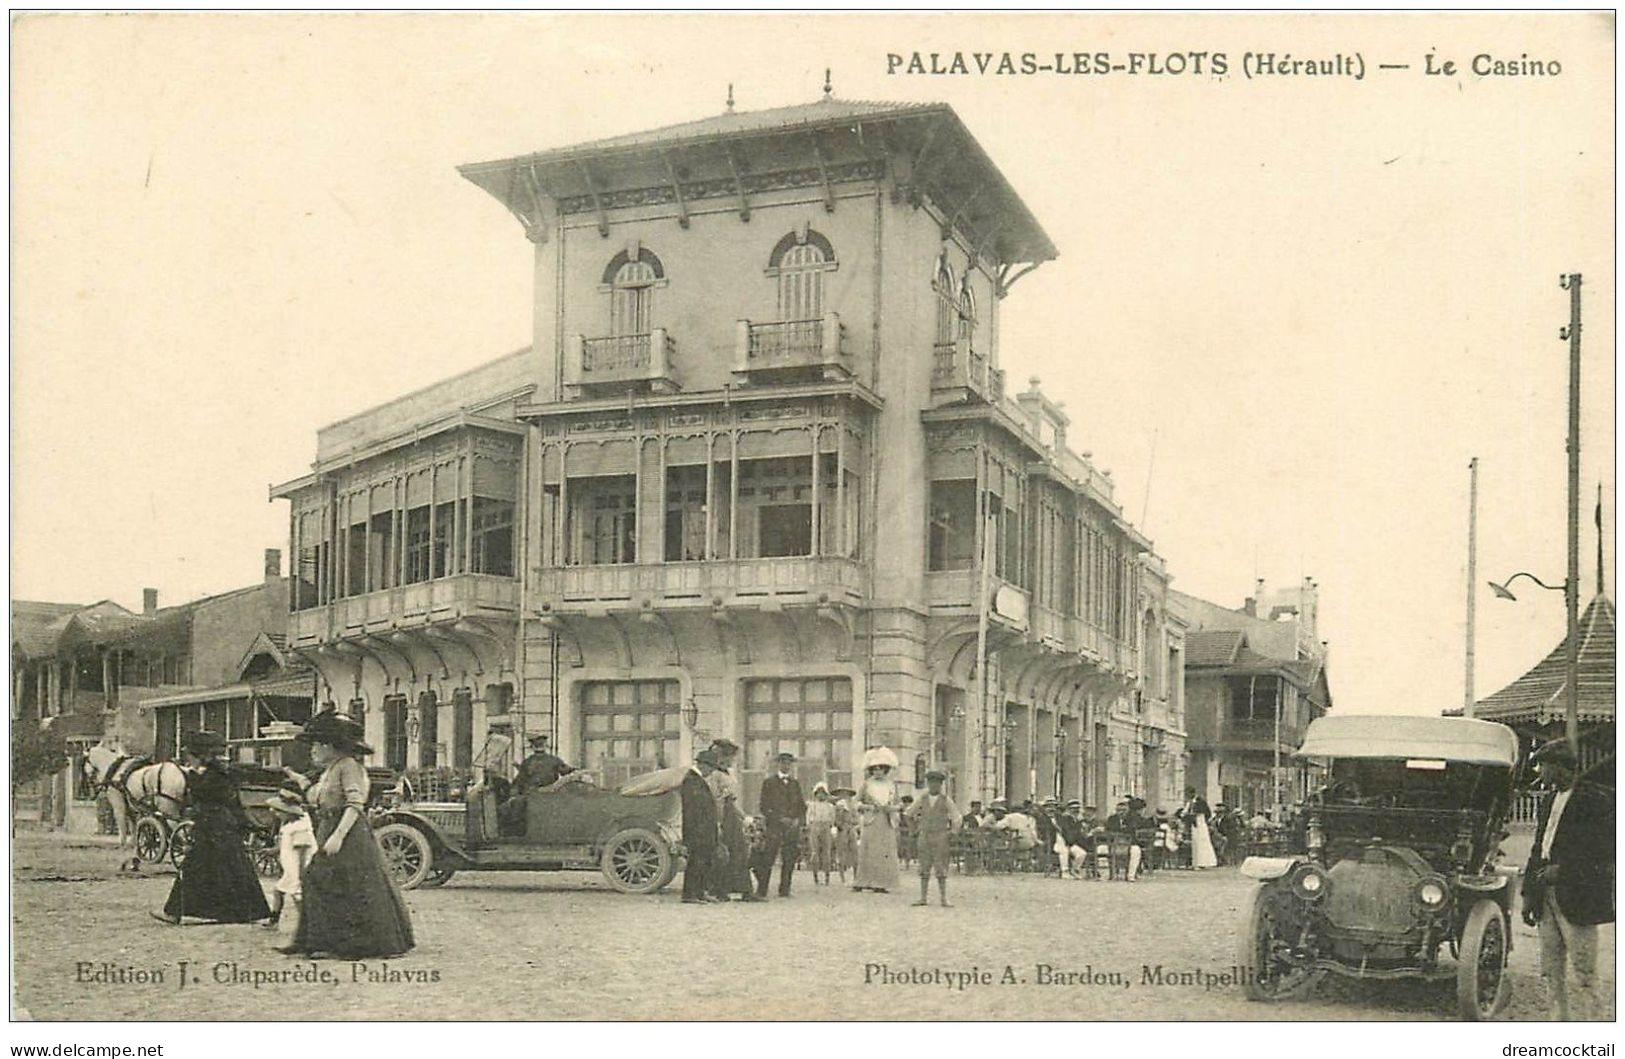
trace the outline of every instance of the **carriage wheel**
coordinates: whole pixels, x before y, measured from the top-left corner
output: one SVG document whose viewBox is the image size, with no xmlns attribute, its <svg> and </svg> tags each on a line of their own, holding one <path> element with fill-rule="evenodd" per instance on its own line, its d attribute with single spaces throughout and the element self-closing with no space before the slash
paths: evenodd
<svg viewBox="0 0 1625 1059">
<path fill-rule="evenodd" d="M 1505 972 L 1508 953 L 1506 923 L 1497 904 L 1490 900 L 1479 900 L 1472 908 L 1463 927 L 1457 974 L 1458 1011 L 1466 1021 L 1484 1021 L 1493 1017 L 1504 1004 L 1509 985 Z"/>
<path fill-rule="evenodd" d="M 1282 884 L 1266 884 L 1258 888 L 1241 926 L 1237 962 L 1243 978 L 1244 993 L 1249 1000 L 1260 1001 L 1281 1000 L 1306 991 L 1319 981 L 1319 972 L 1298 966 L 1283 958 L 1281 948 L 1289 943 L 1285 940 L 1296 933 L 1291 913 L 1296 899 Z"/>
<path fill-rule="evenodd" d="M 601 862 L 602 871 L 615 889 L 627 893 L 654 893 L 671 880 L 673 861 L 670 849 L 660 836 L 645 828 L 629 828 L 615 834 L 604 847 Z"/>
<path fill-rule="evenodd" d="M 281 866 L 278 848 L 270 846 L 262 846 L 249 850 L 257 875 L 263 878 L 272 879 L 279 878 L 281 874 Z"/>
<path fill-rule="evenodd" d="M 143 816 L 136 821 L 133 834 L 133 845 L 135 855 L 140 862 L 155 863 L 162 861 L 169 851 L 169 833 L 163 823 L 156 816 Z"/>
<path fill-rule="evenodd" d="M 177 825 L 169 835 L 169 857 L 175 868 L 180 869 L 193 844 L 194 832 L 194 822 L 190 820 L 184 820 Z"/>
<path fill-rule="evenodd" d="M 410 890 L 424 884 L 433 872 L 433 849 L 425 835 L 415 827 L 399 823 L 389 823 L 377 829 L 373 835 L 392 877 L 402 890 Z"/>
</svg>

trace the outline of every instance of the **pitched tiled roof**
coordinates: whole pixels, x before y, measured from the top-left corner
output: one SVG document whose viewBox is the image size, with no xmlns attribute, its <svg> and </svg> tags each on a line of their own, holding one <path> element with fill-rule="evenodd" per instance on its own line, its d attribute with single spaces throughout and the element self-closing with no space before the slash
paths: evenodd
<svg viewBox="0 0 1625 1059">
<path fill-rule="evenodd" d="M 1563 720 L 1566 715 L 1567 636 L 1553 651 L 1517 680 L 1475 704 L 1474 717 L 1506 723 L 1525 722 L 1540 724 Z M 1579 619 L 1579 710 L 1581 722 L 1613 722 L 1616 688 L 1615 661 L 1616 638 L 1614 605 L 1605 595 L 1596 596 Z"/>
<path fill-rule="evenodd" d="M 932 162 L 913 176 L 947 214 L 990 240 L 986 245 L 1008 263 L 1049 261 L 1058 256 L 1052 241 L 952 108 L 944 103 L 852 101 L 825 98 L 817 102 L 753 111 L 731 111 L 691 121 L 516 156 L 460 165 L 458 171 L 519 215 L 532 208 L 538 192 L 561 202 L 615 191 L 603 181 L 617 172 L 642 173 L 637 181 L 667 183 L 668 154 L 676 151 L 692 161 L 696 156 L 723 157 L 724 149 L 755 140 L 809 141 L 812 132 L 838 137 L 856 129 L 864 145 L 863 152 L 872 158 L 879 145 L 864 130 L 886 133 L 887 149 L 919 160 L 928 154 Z M 805 166 L 821 165 L 809 148 Z M 637 190 L 636 182 L 621 190 Z"/>
<path fill-rule="evenodd" d="M 1185 639 L 1186 649 L 1185 666 L 1190 667 L 1206 667 L 1232 665 L 1245 645 L 1245 635 L 1237 630 L 1205 630 L 1188 633 Z"/>
<path fill-rule="evenodd" d="M 539 162 L 556 157 L 656 146 L 712 138 L 794 130 L 847 122 L 852 120 L 886 117 L 938 108 L 943 104 L 909 102 L 851 101 L 826 98 L 817 102 L 751 111 L 730 111 L 709 117 L 637 132 L 593 140 L 559 149 L 540 152 L 533 157 Z"/>
<path fill-rule="evenodd" d="M 81 608 L 82 604 L 64 604 L 38 601 L 14 600 L 11 604 L 11 642 L 24 656 L 34 658 L 47 656 L 52 653 L 61 630 L 52 626 Z"/>
</svg>

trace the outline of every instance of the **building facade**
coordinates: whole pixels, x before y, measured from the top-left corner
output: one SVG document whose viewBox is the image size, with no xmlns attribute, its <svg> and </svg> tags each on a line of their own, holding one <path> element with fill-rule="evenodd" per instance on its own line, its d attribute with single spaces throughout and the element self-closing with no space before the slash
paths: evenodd
<svg viewBox="0 0 1625 1059">
<path fill-rule="evenodd" d="M 369 739 L 393 768 L 506 766 L 497 751 L 536 731 L 608 783 L 686 758 L 716 735 L 742 745 L 746 808 L 773 752 L 797 753 L 804 779 L 849 783 L 866 746 L 890 746 L 907 784 L 942 764 L 960 797 L 1069 795 L 1094 801 L 1137 783 L 1165 788 L 1182 766 L 1177 726 L 1181 627 L 1165 603 L 1167 575 L 1113 499 L 1111 477 L 1068 447 L 1066 414 L 1037 387 L 1009 393 L 998 332 L 1002 299 L 1024 273 L 1056 255 L 1047 236 L 949 107 L 836 101 L 717 118 L 461 168 L 515 217 L 534 257 L 534 335 L 532 347 L 320 431 L 311 473 L 271 491 L 288 502 L 296 573 L 288 645 L 318 669 L 327 695 L 363 716 Z"/>
<path fill-rule="evenodd" d="M 1317 638 L 1318 588 L 1308 577 L 1299 585 L 1272 595 L 1265 592 L 1263 582 L 1237 611 L 1182 593 L 1172 592 L 1172 607 L 1186 622 L 1185 690 L 1190 783 L 1212 804 L 1222 801 L 1249 814 L 1301 801 L 1321 784 L 1321 768 L 1295 756 L 1309 722 L 1332 707 L 1326 668 L 1327 646 Z"/>
<path fill-rule="evenodd" d="M 62 737 L 68 750 L 68 766 L 35 793 L 43 821 L 79 832 L 96 829 L 96 794 L 82 773 L 84 750 L 101 742 L 132 755 L 170 756 L 175 749 L 178 715 L 155 712 L 151 704 L 176 696 L 194 696 L 212 687 L 238 681 L 247 665 L 268 674 L 253 647 L 281 639 L 288 621 L 288 583 L 280 574 L 281 550 L 266 549 L 264 578 L 258 584 L 162 609 L 155 589 L 143 589 L 143 611 L 138 614 L 108 600 L 86 606 L 14 601 L 12 605 L 12 717 L 14 725 L 47 727 Z M 232 737 L 235 745 L 263 738 L 239 711 L 235 733 L 223 711 L 187 717 L 181 731 L 205 726 Z M 314 677 L 307 672 L 301 684 L 278 689 L 286 713 L 300 700 L 307 718 Z"/>
</svg>

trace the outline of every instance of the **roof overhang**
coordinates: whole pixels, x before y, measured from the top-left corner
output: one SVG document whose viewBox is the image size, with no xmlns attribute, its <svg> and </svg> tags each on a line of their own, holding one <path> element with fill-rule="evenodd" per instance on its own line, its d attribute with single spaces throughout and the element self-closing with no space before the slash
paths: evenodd
<svg viewBox="0 0 1625 1059">
<path fill-rule="evenodd" d="M 739 155 L 788 160 L 799 170 L 825 166 L 822 143 L 857 157 L 884 158 L 893 179 L 921 189 L 974 242 L 1005 264 L 1041 263 L 1058 256 L 1053 242 L 952 108 L 945 104 L 854 104 L 834 101 L 769 111 L 729 114 L 638 134 L 459 166 L 459 173 L 494 197 L 532 229 L 543 222 L 544 204 L 590 197 L 595 203 L 616 192 L 637 187 L 683 187 L 678 165 L 697 169 L 708 163 L 717 172 L 738 170 Z"/>
</svg>

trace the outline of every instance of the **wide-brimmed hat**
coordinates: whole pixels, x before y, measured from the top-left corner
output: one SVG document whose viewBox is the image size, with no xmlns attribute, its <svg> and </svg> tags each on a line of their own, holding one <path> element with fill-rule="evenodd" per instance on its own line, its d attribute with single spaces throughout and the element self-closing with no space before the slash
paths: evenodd
<svg viewBox="0 0 1625 1059">
<path fill-rule="evenodd" d="M 726 737 L 717 737 L 711 741 L 709 749 L 720 756 L 738 753 L 740 746 Z"/>
<path fill-rule="evenodd" d="M 527 736 L 526 741 L 528 745 L 543 744 L 549 742 L 549 736 L 544 733 L 535 733 Z"/>
<path fill-rule="evenodd" d="M 317 715 L 307 722 L 296 739 L 301 742 L 329 745 L 344 753 L 357 754 L 371 754 L 374 750 L 363 742 L 364 728 L 360 723 L 349 716 L 330 711 L 326 711 Z"/>
<path fill-rule="evenodd" d="M 815 796 L 820 793 L 826 794 L 826 795 L 830 794 L 830 790 L 826 783 L 820 781 L 814 785 L 812 792 Z"/>
<path fill-rule="evenodd" d="M 212 757 L 222 755 L 226 748 L 226 739 L 222 734 L 209 730 L 195 730 L 185 734 L 182 739 L 182 748 L 187 752 L 202 757 Z"/>
<path fill-rule="evenodd" d="M 298 813 L 306 810 L 306 803 L 303 793 L 297 784 L 290 780 L 282 784 L 278 791 L 263 803 L 264 807 L 291 813 Z"/>
<path fill-rule="evenodd" d="M 1559 737 L 1546 742 L 1536 749 L 1529 759 L 1532 764 L 1551 763 L 1572 766 L 1577 765 L 1577 759 L 1566 738 Z"/>
<path fill-rule="evenodd" d="M 898 757 L 889 747 L 879 746 L 866 750 L 863 760 L 863 766 L 865 770 L 876 767 L 884 767 L 895 770 L 898 766 Z"/>
<path fill-rule="evenodd" d="M 856 795 L 856 789 L 849 787 L 842 786 L 833 788 L 830 792 L 833 797 L 851 797 Z"/>
</svg>

